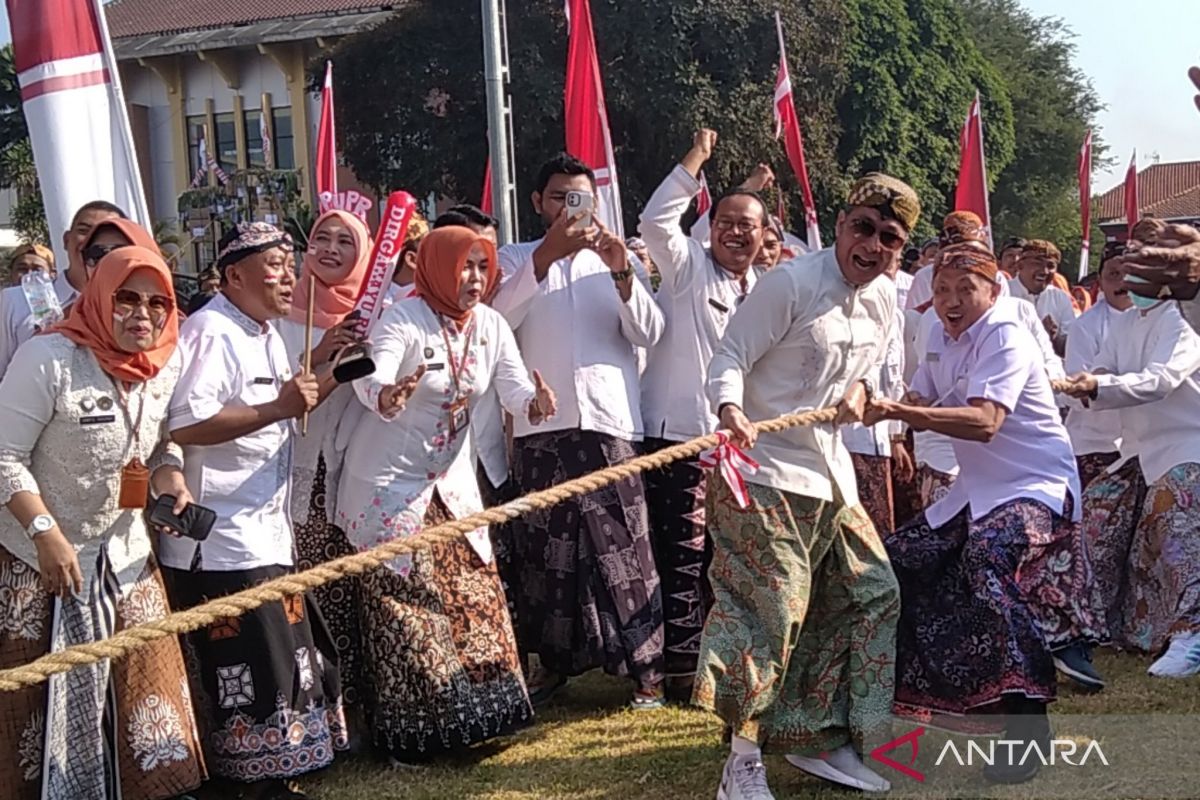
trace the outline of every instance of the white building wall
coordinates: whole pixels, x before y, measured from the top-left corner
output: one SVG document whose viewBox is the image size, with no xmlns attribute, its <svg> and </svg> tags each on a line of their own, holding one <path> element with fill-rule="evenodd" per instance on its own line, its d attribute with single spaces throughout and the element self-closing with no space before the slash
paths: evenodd
<svg viewBox="0 0 1200 800">
<path fill-rule="evenodd" d="M 146 106 L 148 110 L 151 179 L 154 207 L 150 209 L 153 221 L 172 220 L 177 217 L 177 189 L 174 178 L 175 163 L 173 138 L 183 125 L 178 113 L 170 101 L 166 86 L 152 71 L 135 66 L 122 69 L 123 87 L 127 102 L 134 105 Z"/>
</svg>

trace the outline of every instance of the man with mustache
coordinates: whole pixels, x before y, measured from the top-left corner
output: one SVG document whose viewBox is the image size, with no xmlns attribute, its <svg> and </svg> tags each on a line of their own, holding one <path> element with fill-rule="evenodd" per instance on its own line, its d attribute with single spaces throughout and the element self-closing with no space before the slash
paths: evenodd
<svg viewBox="0 0 1200 800">
<path fill-rule="evenodd" d="M 861 421 L 898 314 L 894 284 L 883 275 L 903 251 L 920 209 L 916 193 L 900 180 L 873 172 L 854 183 L 837 221 L 835 247 L 794 259 L 765 274 L 730 324 L 708 370 L 708 395 L 724 427 L 760 466 L 742 495 L 718 478 L 708 489 L 707 514 L 714 552 L 710 576 L 715 596 L 701 645 L 693 702 L 718 714 L 732 730 L 732 752 L 725 766 L 717 798 L 725 800 L 771 800 L 762 751 L 783 752 L 797 768 L 848 787 L 885 792 L 890 784 L 864 765 L 853 740 L 887 723 L 892 703 L 895 628 L 899 613 L 899 590 L 878 533 L 859 502 L 853 466 L 836 426 Z M 751 421 L 835 405 L 839 408 L 836 422 L 759 435 Z"/>
<path fill-rule="evenodd" d="M 1064 352 L 1067 332 L 1075 320 L 1074 307 L 1069 294 L 1053 284 L 1053 277 L 1061 260 L 1061 253 L 1053 243 L 1043 240 L 1029 240 L 1022 249 L 1016 263 L 1017 276 L 1009 282 L 1010 295 L 1019 299 L 1026 300 L 1035 306 L 1046 330 L 1060 355 Z"/>
<path fill-rule="evenodd" d="M 711 207 L 711 247 L 684 233 L 680 220 L 702 188 L 698 178 L 716 143 L 718 133 L 703 128 L 695 133 L 692 147 L 651 197 L 642 215 L 639 231 L 663 279 L 656 297 L 667 323 L 664 337 L 651 349 L 642 387 L 642 408 L 647 434 L 645 446 L 649 453 L 715 431 L 718 419 L 704 396 L 704 377 L 713 354 L 730 321 L 758 279 L 754 265 L 768 220 L 766 206 L 756 193 L 741 188 L 724 194 Z M 704 516 L 705 476 L 696 458 L 646 473 L 647 497 L 656 562 L 662 578 L 666 631 L 665 648 L 668 697 L 685 701 L 690 698 L 704 617 L 712 597 L 704 571 L 711 557 L 711 547 L 706 541 Z"/>
</svg>

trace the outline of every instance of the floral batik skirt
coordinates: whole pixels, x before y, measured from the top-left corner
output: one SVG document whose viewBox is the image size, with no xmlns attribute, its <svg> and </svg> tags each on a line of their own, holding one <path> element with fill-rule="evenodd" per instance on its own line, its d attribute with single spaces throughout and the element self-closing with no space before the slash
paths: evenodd
<svg viewBox="0 0 1200 800">
<path fill-rule="evenodd" d="M 172 797 L 199 787 L 205 773 L 184 664 L 177 638 L 169 637 L 153 641 L 118 660 L 74 669 L 35 686 L 0 695 L 0 795 L 9 800 L 155 800 Z M 122 595 L 102 554 L 88 605 L 71 598 L 61 602 L 46 593 L 35 570 L 0 547 L 0 668 L 17 667 L 64 646 L 97 640 L 134 625 L 163 618 L 170 612 L 158 568 L 150 560 L 134 584 Z"/>
<path fill-rule="evenodd" d="M 916 480 L 919 496 L 919 506 L 918 517 L 914 517 L 904 521 L 900 524 L 906 524 L 919 518 L 919 514 L 946 496 L 949 492 L 956 478 L 954 475 L 936 470 L 927 465 L 923 464 L 917 468 Z"/>
<path fill-rule="evenodd" d="M 364 603 L 362 607 L 365 662 L 377 694 L 372 711 L 375 743 L 399 761 L 420 761 L 512 732 L 533 722 L 533 710 L 528 697 L 504 595 L 494 560 L 485 564 L 464 537 L 413 553 L 407 574 L 402 575 L 385 566 L 363 576 Z M 452 518 L 436 494 L 426 514 L 425 525 L 435 525 Z"/>
<path fill-rule="evenodd" d="M 1084 531 L 1091 545 L 1112 641 L 1118 646 L 1153 653 L 1162 648 L 1172 635 L 1200 631 L 1200 463 L 1179 464 L 1150 486 L 1145 485 L 1138 462 L 1133 459 L 1116 472 L 1094 482 L 1085 494 Z"/>
<path fill-rule="evenodd" d="M 1120 454 L 1116 452 L 1094 453 L 1075 456 L 1080 479 L 1080 485 L 1085 492 L 1087 487 L 1096 479 L 1104 474 L 1110 466 L 1120 458 Z"/>
<path fill-rule="evenodd" d="M 859 501 L 874 524 L 880 536 L 885 538 L 895 527 L 894 500 L 892 478 L 892 461 L 891 457 L 866 455 L 851 453 L 857 482 Z"/>
<path fill-rule="evenodd" d="M 749 483 L 750 506 L 742 509 L 723 479 L 710 483 L 707 510 L 714 551 L 710 576 L 716 599 L 705 626 L 692 702 L 719 715 L 737 736 L 757 741 L 768 751 L 804 754 L 831 750 L 882 729 L 888 722 L 893 693 L 895 624 L 899 613 L 899 592 L 882 542 L 860 504 L 849 507 Z"/>
<path fill-rule="evenodd" d="M 341 697 L 336 651 L 320 611 L 310 595 L 303 594 L 268 603 L 237 617 L 223 618 L 185 637 L 197 717 L 204 734 L 209 767 L 215 774 L 242 783 L 297 777 L 332 764 L 335 751 L 348 749 L 348 737 Z M 273 566 L 231 572 L 165 570 L 171 597 L 178 608 L 186 608 L 251 587 L 292 572 L 288 567 Z"/>
<path fill-rule="evenodd" d="M 898 530 L 885 544 L 901 588 L 901 619 L 898 631 L 895 707 L 898 714 L 926 719 L 933 715 L 1000 714 L 1002 696 L 1012 693 L 1039 700 L 1054 699 L 1056 686 L 1051 650 L 1071 644 L 1094 642 L 1101 638 L 1096 628 L 1090 564 L 1081 552 L 1079 526 L 1071 521 L 1070 500 L 1061 516 L 1039 501 L 1020 499 L 1003 504 L 974 522 L 966 508 L 941 528 L 931 528 L 924 515 Z"/>
</svg>

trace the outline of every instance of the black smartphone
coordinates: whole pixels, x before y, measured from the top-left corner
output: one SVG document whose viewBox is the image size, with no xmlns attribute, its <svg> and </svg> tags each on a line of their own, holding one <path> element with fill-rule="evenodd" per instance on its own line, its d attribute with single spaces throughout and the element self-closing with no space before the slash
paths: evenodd
<svg viewBox="0 0 1200 800">
<path fill-rule="evenodd" d="M 162 494 L 150 509 L 149 520 L 154 527 L 167 527 L 181 536 L 201 541 L 207 538 L 216 520 L 216 514 L 213 510 L 191 502 L 180 516 L 172 513 L 177 499 L 174 495 Z"/>
</svg>

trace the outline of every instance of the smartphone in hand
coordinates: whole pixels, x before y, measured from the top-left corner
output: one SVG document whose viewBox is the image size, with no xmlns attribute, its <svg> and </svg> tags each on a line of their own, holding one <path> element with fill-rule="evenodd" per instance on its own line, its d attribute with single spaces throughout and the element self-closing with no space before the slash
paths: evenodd
<svg viewBox="0 0 1200 800">
<path fill-rule="evenodd" d="M 595 197 L 591 192 L 575 191 L 568 191 L 565 196 L 565 202 L 567 213 L 569 218 L 579 217 L 581 213 L 585 215 L 573 225 L 579 229 L 584 229 L 592 226 L 595 207 Z"/>
<path fill-rule="evenodd" d="M 149 518 L 150 523 L 154 528 L 165 527 L 170 529 L 178 535 L 200 541 L 207 539 L 216 520 L 216 514 L 213 510 L 191 502 L 179 516 L 172 513 L 177 499 L 174 495 L 162 494 L 150 509 Z"/>
</svg>

